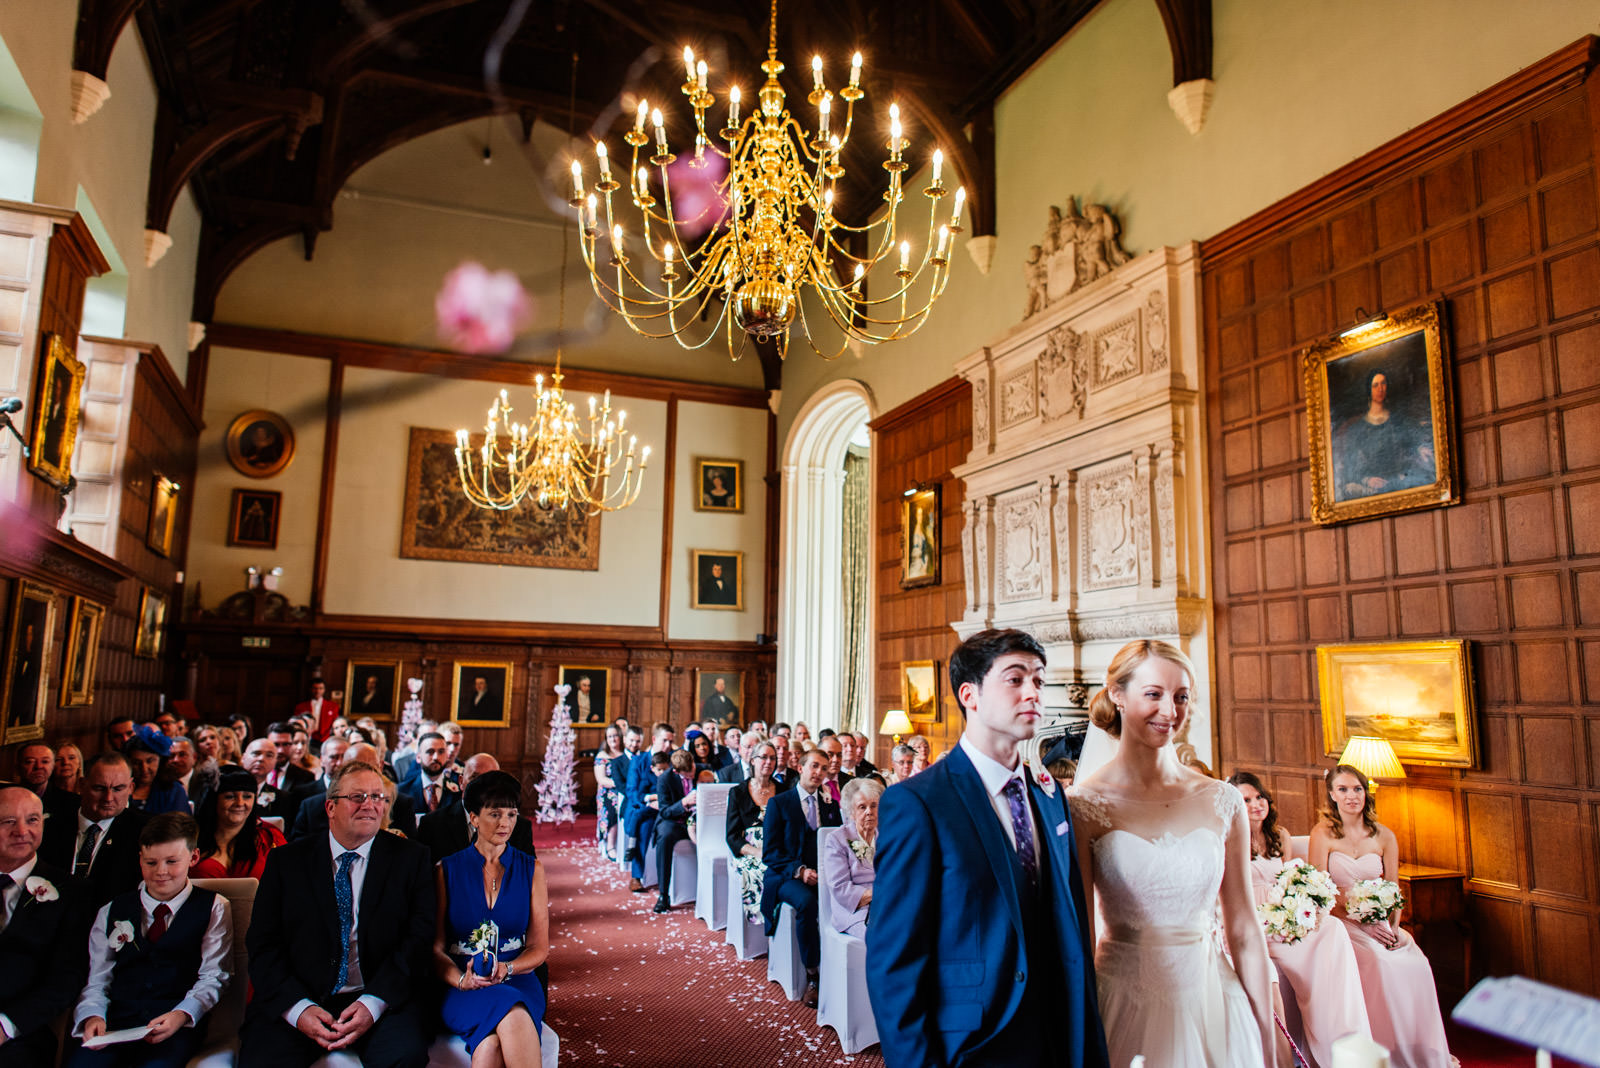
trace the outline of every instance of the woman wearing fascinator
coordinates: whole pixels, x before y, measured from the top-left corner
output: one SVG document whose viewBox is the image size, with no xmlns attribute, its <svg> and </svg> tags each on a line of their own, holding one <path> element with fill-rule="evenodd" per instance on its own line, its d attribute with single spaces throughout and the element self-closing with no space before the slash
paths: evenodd
<svg viewBox="0 0 1600 1068">
<path fill-rule="evenodd" d="M 1165 641 L 1137 640 L 1121 648 L 1107 669 L 1107 684 L 1090 703 L 1090 720 L 1106 736 L 1087 739 L 1070 800 L 1087 900 L 1100 902 L 1101 923 L 1095 962 L 1100 1004 L 1111 1064 L 1128 1064 L 1139 1054 L 1150 1064 L 1216 1068 L 1277 1068 L 1267 947 L 1254 907 L 1250 879 L 1250 829 L 1239 791 L 1183 765 L 1175 744 L 1189 718 L 1195 671 L 1186 655 Z M 1219 901 L 1231 966 L 1212 935 Z"/>
</svg>

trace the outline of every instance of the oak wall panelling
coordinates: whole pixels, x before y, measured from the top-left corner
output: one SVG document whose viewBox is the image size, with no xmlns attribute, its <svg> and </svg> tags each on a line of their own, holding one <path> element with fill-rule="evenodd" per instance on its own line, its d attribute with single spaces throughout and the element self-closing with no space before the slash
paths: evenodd
<svg viewBox="0 0 1600 1068">
<path fill-rule="evenodd" d="M 937 662 L 941 715 L 937 724 L 913 724 L 913 729 L 929 738 L 933 754 L 944 753 L 958 741 L 965 723 L 951 696 L 948 678 L 949 656 L 960 642 L 950 623 L 961 618 L 964 606 L 961 525 L 963 521 L 961 484 L 950 472 L 965 461 L 972 446 L 972 386 L 960 377 L 953 377 L 872 421 L 876 498 L 873 504 L 873 536 L 877 609 L 875 643 L 875 713 L 867 732 L 874 737 L 873 763 L 887 769 L 893 739 L 874 734 L 886 711 L 902 707 L 901 665 L 907 661 L 930 660 Z M 914 483 L 939 486 L 941 532 L 939 584 L 906 590 L 901 588 L 903 492 Z"/>
<path fill-rule="evenodd" d="M 1483 753 L 1479 771 L 1408 767 L 1406 779 L 1379 792 L 1380 816 L 1400 837 L 1402 860 L 1465 872 L 1476 974 L 1518 972 L 1589 994 L 1600 994 L 1600 875 L 1593 860 L 1600 837 L 1600 484 L 1600 186 L 1600 78 L 1594 75 L 1600 39 L 1579 42 L 1202 245 L 1210 442 L 1216 459 L 1211 489 L 1213 553 L 1217 579 L 1217 663 L 1223 771 L 1245 768 L 1264 774 L 1293 833 L 1308 831 L 1322 798 L 1323 755 L 1314 649 L 1325 642 L 1471 638 Z M 1327 527 L 1312 525 L 1300 349 L 1370 312 L 1439 298 L 1446 305 L 1462 499 L 1453 507 Z M 1446 993 L 1461 988 L 1460 959 L 1449 940 L 1429 939 L 1436 972 Z"/>
</svg>

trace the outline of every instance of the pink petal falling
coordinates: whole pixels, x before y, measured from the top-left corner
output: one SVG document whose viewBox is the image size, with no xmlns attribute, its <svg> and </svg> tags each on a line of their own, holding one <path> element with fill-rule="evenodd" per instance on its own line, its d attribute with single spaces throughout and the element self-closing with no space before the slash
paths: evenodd
<svg viewBox="0 0 1600 1068">
<path fill-rule="evenodd" d="M 453 349 L 468 354 L 502 353 L 510 348 L 517 332 L 528 325 L 532 317 L 532 302 L 517 277 L 506 270 L 492 272 L 479 263 L 467 261 L 447 274 L 434 302 L 439 336 Z"/>
</svg>

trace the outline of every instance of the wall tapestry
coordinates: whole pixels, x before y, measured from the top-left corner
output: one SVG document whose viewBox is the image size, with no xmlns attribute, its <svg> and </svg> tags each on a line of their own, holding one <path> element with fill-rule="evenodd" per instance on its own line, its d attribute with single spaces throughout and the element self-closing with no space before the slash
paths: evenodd
<svg viewBox="0 0 1600 1068">
<path fill-rule="evenodd" d="M 468 502 L 461 488 L 454 452 L 457 442 L 452 431 L 411 427 L 400 555 L 405 558 L 582 570 L 599 570 L 600 517 L 587 515 L 578 507 L 542 509 L 529 500 L 509 512 L 480 508 Z M 482 435 L 472 438 L 472 448 L 481 448 Z"/>
</svg>

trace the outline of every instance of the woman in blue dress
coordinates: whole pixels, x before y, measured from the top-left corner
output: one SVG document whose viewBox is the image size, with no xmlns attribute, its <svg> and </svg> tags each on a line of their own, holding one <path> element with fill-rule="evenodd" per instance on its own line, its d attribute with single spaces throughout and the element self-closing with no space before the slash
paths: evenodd
<svg viewBox="0 0 1600 1068">
<path fill-rule="evenodd" d="M 441 1007 L 444 1026 L 465 1039 L 474 1068 L 537 1068 L 541 1063 L 540 1039 L 546 1004 L 545 991 L 534 970 L 547 959 L 549 948 L 549 915 L 544 867 L 532 856 L 508 845 L 520 808 L 520 783 L 508 773 L 493 771 L 474 778 L 465 789 L 463 801 L 476 838 L 473 845 L 442 860 L 437 870 L 438 912 L 434 950 L 436 971 L 449 987 Z M 492 955 L 474 954 L 472 947 L 487 933 Z"/>
</svg>

